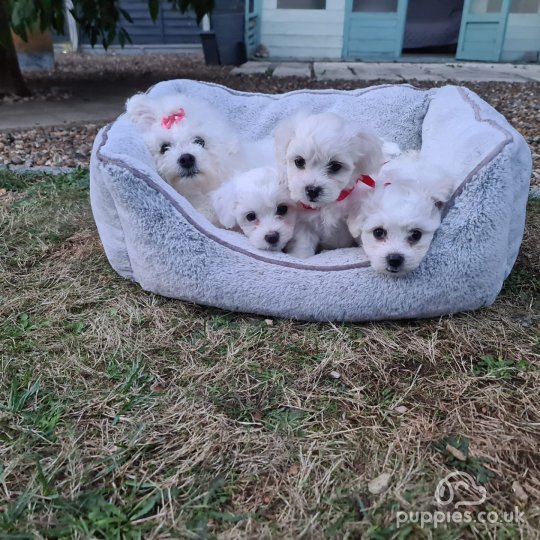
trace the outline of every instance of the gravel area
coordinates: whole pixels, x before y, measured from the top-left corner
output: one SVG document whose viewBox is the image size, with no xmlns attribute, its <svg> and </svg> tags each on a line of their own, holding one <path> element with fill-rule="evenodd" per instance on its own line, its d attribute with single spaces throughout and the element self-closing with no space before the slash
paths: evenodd
<svg viewBox="0 0 540 540">
<path fill-rule="evenodd" d="M 87 125 L 52 127 L 42 127 L 21 131 L 0 132 L 0 164 L 7 165 L 23 165 L 27 167 L 42 166 L 67 167 L 88 166 L 93 141 L 100 127 L 94 124 L 85 124 Z"/>
<path fill-rule="evenodd" d="M 135 92 L 162 80 L 178 78 L 189 78 L 222 84 L 239 90 L 272 93 L 278 93 L 305 88 L 323 88 L 352 89 L 384 83 L 389 81 L 321 81 L 292 78 L 278 79 L 263 75 L 245 76 L 231 75 L 231 67 L 205 66 L 201 54 L 89 55 L 68 54 L 59 56 L 55 70 L 42 73 L 28 73 L 27 79 L 35 94 L 34 98 L 45 101 L 61 99 L 87 91 L 99 84 L 101 90 L 106 87 L 124 85 Z M 34 166 L 87 166 L 93 140 L 100 126 L 93 124 L 64 126 L 0 132 L 0 164 Z M 467 85 L 506 117 L 515 128 L 525 137 L 533 152 L 533 185 L 540 187 L 540 83 L 520 83 L 486 82 Z M 442 85 L 431 81 L 409 81 L 419 87 L 431 87 Z M 7 107 L 14 98 L 6 97 L 3 102 Z"/>
</svg>

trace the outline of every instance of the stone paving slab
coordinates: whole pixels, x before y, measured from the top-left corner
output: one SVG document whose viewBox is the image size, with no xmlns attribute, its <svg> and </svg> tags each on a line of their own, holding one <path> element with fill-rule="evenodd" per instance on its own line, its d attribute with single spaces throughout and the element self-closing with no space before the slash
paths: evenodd
<svg viewBox="0 0 540 540">
<path fill-rule="evenodd" d="M 313 67 L 316 80 L 355 80 L 359 78 L 350 68 L 348 63 L 334 62 L 314 62 Z"/>
<path fill-rule="evenodd" d="M 430 65 L 415 63 L 404 64 L 390 63 L 363 63 L 359 62 L 355 63 L 351 62 L 347 63 L 332 63 L 314 62 L 314 72 L 317 80 L 376 80 L 381 79 L 399 82 L 411 79 L 422 80 L 444 80 L 444 77 L 435 73 Z"/>
<path fill-rule="evenodd" d="M 522 76 L 529 80 L 540 82 L 540 65 L 521 65 L 505 64 L 501 66 L 501 69 L 507 70 L 513 73 L 517 73 Z"/>
<path fill-rule="evenodd" d="M 274 77 L 285 77 L 292 76 L 306 78 L 311 77 L 311 66 L 317 80 L 384 80 L 400 82 L 414 79 L 424 81 L 439 81 L 452 80 L 462 82 L 478 82 L 489 81 L 512 82 L 523 82 L 540 81 L 540 64 L 496 64 L 468 62 L 430 63 L 425 63 L 330 62 L 280 62 L 276 63 L 251 61 L 233 70 L 233 74 L 247 75 L 273 72 Z"/>
<path fill-rule="evenodd" d="M 523 82 L 540 81 L 540 65 L 536 64 L 504 64 L 466 63 L 455 62 L 446 64 L 444 66 L 457 72 L 457 77 L 462 77 L 458 80 L 476 80 L 489 81 L 487 80 L 499 81 L 506 80 L 510 82 Z M 475 74 L 482 79 L 473 79 Z"/>
<path fill-rule="evenodd" d="M 284 63 L 279 63 L 273 72 L 273 76 L 278 78 L 291 76 L 305 78 L 311 78 L 311 64 L 309 63 L 283 62 Z"/>
<path fill-rule="evenodd" d="M 231 74 L 236 75 L 245 75 L 266 74 L 270 70 L 274 70 L 277 64 L 276 63 L 259 61 L 249 61 L 239 66 L 232 69 Z"/>
<path fill-rule="evenodd" d="M 516 73 L 511 73 L 506 71 L 502 71 L 499 67 L 491 64 L 454 64 L 452 63 L 434 67 L 432 71 L 447 80 L 453 80 L 461 82 L 486 82 L 490 81 L 501 82 L 527 82 L 527 79 Z"/>
<path fill-rule="evenodd" d="M 437 69 L 437 64 L 409 64 L 408 70 L 405 70 L 401 73 L 408 79 L 415 79 L 421 81 L 441 81 L 448 80 L 444 73 Z"/>
<path fill-rule="evenodd" d="M 392 64 L 372 62 L 366 63 L 357 62 L 355 63 L 348 63 L 349 67 L 355 74 L 357 79 L 364 80 L 372 80 L 383 79 L 393 81 L 401 82 L 405 79 L 401 74 L 402 70 L 402 66 Z"/>
</svg>

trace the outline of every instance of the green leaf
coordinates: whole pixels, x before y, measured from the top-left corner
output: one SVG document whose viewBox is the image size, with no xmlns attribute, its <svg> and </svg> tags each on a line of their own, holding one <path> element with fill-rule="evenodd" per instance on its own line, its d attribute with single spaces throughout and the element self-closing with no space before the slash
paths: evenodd
<svg viewBox="0 0 540 540">
<path fill-rule="evenodd" d="M 133 512 L 129 518 L 133 521 L 148 515 L 161 500 L 161 493 L 158 491 L 147 499 L 142 501 L 134 508 Z"/>
<path fill-rule="evenodd" d="M 37 482 L 41 485 L 44 497 L 47 497 L 54 493 L 54 489 L 51 483 L 50 479 L 47 478 L 42 468 L 41 464 L 38 459 L 36 462 L 37 473 L 36 478 Z"/>
<path fill-rule="evenodd" d="M 92 27 L 90 31 L 90 36 L 89 34 L 91 46 L 94 47 L 97 42 L 98 33 L 96 28 Z"/>
<path fill-rule="evenodd" d="M 25 331 L 29 329 L 30 329 L 30 324 L 31 326 L 29 315 L 26 313 L 21 313 L 19 316 L 19 322 L 21 329 Z"/>
<path fill-rule="evenodd" d="M 212 518 L 223 522 L 230 523 L 236 523 L 247 519 L 249 516 L 248 514 L 244 514 L 238 515 L 228 512 L 222 512 L 211 510 L 208 511 L 208 516 Z"/>
<path fill-rule="evenodd" d="M 183 13 L 189 10 L 194 11 L 197 21 L 199 25 L 202 19 L 205 15 L 210 15 L 214 8 L 215 4 L 215 0 L 169 0 L 171 3 L 173 8 L 178 10 Z"/>
<path fill-rule="evenodd" d="M 69 328 L 74 334 L 79 335 L 83 332 L 85 326 L 84 321 L 78 321 L 69 325 Z"/>
<path fill-rule="evenodd" d="M 124 34 L 123 34 L 121 30 L 118 36 L 121 47 L 124 47 L 126 42 L 126 39 Z"/>
<path fill-rule="evenodd" d="M 108 32 L 106 41 L 110 44 L 114 42 L 116 35 L 116 30 L 112 29 L 114 30 L 112 30 Z"/>
<path fill-rule="evenodd" d="M 149 11 L 153 22 L 155 22 L 159 14 L 160 4 L 160 0 L 148 0 Z"/>
<path fill-rule="evenodd" d="M 119 11 L 124 18 L 125 19 L 130 23 L 133 23 L 133 20 L 129 12 L 122 8 L 119 8 Z"/>
<path fill-rule="evenodd" d="M 126 42 L 132 44 L 132 40 L 128 32 L 123 28 L 121 28 L 119 34 L 119 39 L 122 45 L 123 46 L 124 46 Z"/>
</svg>

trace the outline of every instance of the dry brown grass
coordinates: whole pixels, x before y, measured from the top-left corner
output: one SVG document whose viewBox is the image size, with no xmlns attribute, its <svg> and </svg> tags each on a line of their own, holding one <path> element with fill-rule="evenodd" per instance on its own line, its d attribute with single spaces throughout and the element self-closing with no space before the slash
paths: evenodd
<svg viewBox="0 0 540 540">
<path fill-rule="evenodd" d="M 493 308 L 427 321 L 357 324 L 317 324 L 275 320 L 269 325 L 261 318 L 200 307 L 155 296 L 120 278 L 108 267 L 90 215 L 85 174 L 51 178 L 4 176 L 0 180 L 9 193 L 0 199 L 1 238 L 0 261 L 0 537 L 11 538 L 427 538 L 534 538 L 540 526 L 540 321 L 538 316 L 540 204 L 530 202 L 527 232 L 517 266 Z M 436 483 L 453 470 L 465 470 L 483 483 L 489 497 L 480 509 L 502 511 L 519 506 L 524 512 L 523 522 L 508 525 L 456 524 L 434 530 L 411 523 L 397 528 L 397 510 L 432 510 Z M 388 489 L 378 496 L 368 492 L 368 482 L 384 472 L 392 474 Z M 448 443 L 467 454 L 463 462 L 447 450 Z M 512 486 L 515 481 L 522 487 L 521 501 Z"/>
</svg>

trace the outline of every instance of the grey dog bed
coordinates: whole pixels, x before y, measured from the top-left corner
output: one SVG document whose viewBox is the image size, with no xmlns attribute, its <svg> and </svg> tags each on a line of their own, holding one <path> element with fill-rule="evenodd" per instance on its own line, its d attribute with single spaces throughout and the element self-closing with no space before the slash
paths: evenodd
<svg viewBox="0 0 540 540">
<path fill-rule="evenodd" d="M 98 230 L 110 264 L 121 276 L 139 283 L 143 289 L 169 297 L 230 310 L 306 320 L 364 321 L 368 320 L 427 317 L 480 308 L 493 303 L 515 261 L 522 238 L 531 168 L 531 154 L 524 140 L 501 115 L 471 91 L 455 86 L 424 90 L 405 85 L 386 85 L 351 91 L 298 91 L 280 95 L 244 93 L 216 85 L 186 80 L 162 82 L 148 92 L 156 98 L 174 91 L 207 99 L 225 113 L 245 139 L 255 140 L 270 136 L 278 122 L 301 109 L 318 112 L 330 110 L 345 116 L 360 127 L 368 126 L 384 138 L 397 142 L 403 150 L 420 149 L 421 155 L 435 156 L 454 171 L 461 182 L 445 209 L 443 222 L 420 268 L 406 277 L 395 278 L 373 272 L 359 248 L 328 251 L 302 261 L 282 253 L 272 254 L 252 248 L 243 235 L 214 227 L 158 175 L 140 134 L 124 115 L 98 133 L 91 158 L 91 203 Z"/>
</svg>

